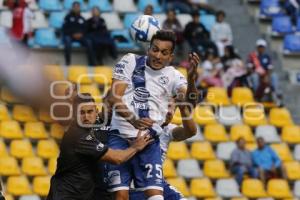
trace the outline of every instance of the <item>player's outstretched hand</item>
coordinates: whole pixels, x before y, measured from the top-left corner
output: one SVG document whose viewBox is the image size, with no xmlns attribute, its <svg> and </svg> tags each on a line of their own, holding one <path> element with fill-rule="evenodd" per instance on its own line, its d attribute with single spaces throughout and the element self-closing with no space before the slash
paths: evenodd
<svg viewBox="0 0 300 200">
<path fill-rule="evenodd" d="M 132 124 L 136 129 L 143 130 L 149 129 L 151 126 L 152 128 L 152 126 L 155 121 L 151 120 L 153 119 L 147 118 L 139 118 L 141 119 L 137 119 L 132 122 Z"/>
<path fill-rule="evenodd" d="M 197 76 L 197 68 L 200 62 L 200 59 L 197 53 L 193 52 L 189 54 L 188 58 L 189 62 L 189 66 L 187 70 L 188 72 L 188 79 L 191 80 L 196 80 Z"/>
<path fill-rule="evenodd" d="M 134 148 L 138 151 L 140 151 L 144 149 L 148 144 L 154 141 L 154 139 L 152 139 L 150 135 L 147 133 L 143 135 L 141 135 L 141 131 L 142 133 L 141 129 L 138 133 L 137 138 L 132 142 L 128 142 L 130 143 L 132 148 Z"/>
</svg>

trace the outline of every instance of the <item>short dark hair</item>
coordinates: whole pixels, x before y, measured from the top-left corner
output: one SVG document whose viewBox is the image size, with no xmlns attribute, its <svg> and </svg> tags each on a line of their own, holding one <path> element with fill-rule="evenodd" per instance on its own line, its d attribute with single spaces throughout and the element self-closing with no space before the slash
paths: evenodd
<svg viewBox="0 0 300 200">
<path fill-rule="evenodd" d="M 161 30 L 157 31 L 155 35 L 151 38 L 150 45 L 150 46 L 152 45 L 154 40 L 168 41 L 172 42 L 172 52 L 174 51 L 176 44 L 176 35 L 173 31 L 169 30 Z"/>
<path fill-rule="evenodd" d="M 79 1 L 75 1 L 72 3 L 72 7 L 74 7 L 76 5 L 82 6 L 81 5 Z"/>
<path fill-rule="evenodd" d="M 76 108 L 80 105 L 78 104 L 85 103 L 95 103 L 95 101 L 93 97 L 92 97 L 90 93 L 79 93 L 79 95 L 78 93 L 74 99 L 73 104 L 73 109 L 76 110 L 78 109 Z"/>
<path fill-rule="evenodd" d="M 217 16 L 224 15 L 222 16 L 226 17 L 226 15 L 224 11 L 223 10 L 219 10 L 218 12 L 217 10 L 216 16 L 219 17 Z"/>
</svg>

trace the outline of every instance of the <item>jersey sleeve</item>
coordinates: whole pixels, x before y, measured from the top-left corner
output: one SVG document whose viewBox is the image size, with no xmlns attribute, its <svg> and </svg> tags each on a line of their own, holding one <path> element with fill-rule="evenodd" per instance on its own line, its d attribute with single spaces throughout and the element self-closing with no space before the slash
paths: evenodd
<svg viewBox="0 0 300 200">
<path fill-rule="evenodd" d="M 175 70 L 174 75 L 174 80 L 172 90 L 172 95 L 175 96 L 180 88 L 185 87 L 186 89 L 187 85 L 187 81 L 183 74 L 182 75 L 179 71 Z"/>
<path fill-rule="evenodd" d="M 135 59 L 135 55 L 133 54 L 125 54 L 127 55 L 123 56 L 121 60 L 115 65 L 114 69 L 113 78 L 115 79 L 124 81 L 128 83 L 131 81 L 131 77 L 136 63 Z"/>
<path fill-rule="evenodd" d="M 101 157 L 107 152 L 108 148 L 107 146 L 97 140 L 96 138 L 89 134 L 87 136 L 80 138 L 76 145 L 75 150 L 75 152 L 79 154 L 97 159 Z"/>
</svg>

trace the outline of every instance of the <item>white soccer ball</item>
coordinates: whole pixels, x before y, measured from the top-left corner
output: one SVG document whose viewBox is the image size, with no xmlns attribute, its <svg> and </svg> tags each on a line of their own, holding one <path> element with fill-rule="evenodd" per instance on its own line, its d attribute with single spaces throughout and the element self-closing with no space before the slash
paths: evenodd
<svg viewBox="0 0 300 200">
<path fill-rule="evenodd" d="M 132 24 L 130 30 L 131 38 L 132 36 L 133 40 L 143 42 L 150 42 L 152 37 L 157 31 L 161 29 L 160 26 L 161 28 L 159 21 L 155 18 L 153 16 L 147 15 L 140 15 Z"/>
</svg>

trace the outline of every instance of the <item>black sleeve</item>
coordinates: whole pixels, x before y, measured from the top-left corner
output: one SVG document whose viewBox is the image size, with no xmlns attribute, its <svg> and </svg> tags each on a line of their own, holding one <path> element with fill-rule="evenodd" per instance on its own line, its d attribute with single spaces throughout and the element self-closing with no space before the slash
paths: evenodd
<svg viewBox="0 0 300 200">
<path fill-rule="evenodd" d="M 70 35 L 71 33 L 71 24 L 69 19 L 70 17 L 69 13 L 64 19 L 62 30 L 63 30 L 63 34 L 66 35 Z"/>
<path fill-rule="evenodd" d="M 97 159 L 98 159 L 104 155 L 107 152 L 108 148 L 107 146 L 97 140 L 96 138 L 89 134 L 89 135 L 80 138 L 75 147 L 75 152 L 79 154 Z"/>
</svg>

